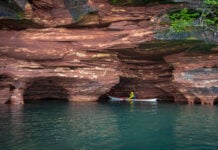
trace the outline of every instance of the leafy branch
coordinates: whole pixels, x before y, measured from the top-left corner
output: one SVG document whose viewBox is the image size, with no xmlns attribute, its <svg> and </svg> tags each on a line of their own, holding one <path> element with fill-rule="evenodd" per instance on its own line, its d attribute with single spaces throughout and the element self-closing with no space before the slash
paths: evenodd
<svg viewBox="0 0 218 150">
<path fill-rule="evenodd" d="M 175 32 L 179 32 L 188 31 L 193 28 L 196 27 L 201 27 L 205 29 L 206 30 L 210 30 L 214 32 L 217 32 L 218 30 L 218 1 L 216 0 L 204 0 L 203 4 L 196 10 L 196 12 L 191 11 L 186 8 L 182 9 L 180 12 L 169 15 L 170 21 L 171 19 L 170 30 L 172 30 Z"/>
</svg>

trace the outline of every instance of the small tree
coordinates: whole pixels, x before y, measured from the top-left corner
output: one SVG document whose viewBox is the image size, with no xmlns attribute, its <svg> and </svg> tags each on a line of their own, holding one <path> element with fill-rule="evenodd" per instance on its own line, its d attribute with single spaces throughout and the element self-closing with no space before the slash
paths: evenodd
<svg viewBox="0 0 218 150">
<path fill-rule="evenodd" d="M 187 31 L 191 28 L 196 27 L 201 27 L 205 29 L 206 30 L 210 30 L 214 32 L 217 32 L 218 30 L 218 1 L 216 0 L 205 0 L 201 6 L 195 11 L 197 12 L 190 11 L 186 8 L 182 9 L 180 12 L 169 15 L 169 17 L 171 21 L 170 25 L 170 29 L 174 31 L 175 32 L 182 32 Z"/>
<path fill-rule="evenodd" d="M 201 27 L 205 27 L 207 29 L 211 30 L 215 32 L 217 32 L 218 28 L 218 1 L 216 0 L 205 0 L 202 6 L 203 7 L 198 8 L 199 12 L 200 10 L 200 15 L 198 19 L 199 21 L 199 26 Z"/>
</svg>

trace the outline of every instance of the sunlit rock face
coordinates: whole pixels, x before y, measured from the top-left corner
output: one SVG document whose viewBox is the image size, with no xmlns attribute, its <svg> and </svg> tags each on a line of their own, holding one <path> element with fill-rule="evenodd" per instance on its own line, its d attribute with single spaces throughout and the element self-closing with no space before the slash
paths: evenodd
<svg viewBox="0 0 218 150">
<path fill-rule="evenodd" d="M 178 54 L 165 57 L 165 60 L 172 65 L 175 69 L 173 73 L 174 78 L 173 81 L 178 90 L 186 97 L 189 103 L 201 102 L 201 104 L 208 104 L 213 105 L 218 96 L 218 70 L 217 65 L 218 67 L 218 61 L 217 63 L 218 56 L 216 53 L 208 54 L 195 54 L 182 53 Z"/>
<path fill-rule="evenodd" d="M 167 64 L 163 60 L 160 53 L 169 53 L 164 51 L 157 46 L 157 50 L 153 52 L 152 59 L 150 60 L 152 48 L 156 44 L 148 45 L 148 49 L 141 48 L 135 49 L 136 43 L 152 39 L 152 35 L 149 35 L 146 30 L 138 29 L 127 30 L 122 31 L 96 30 L 92 31 L 88 30 L 80 30 L 58 29 L 39 29 L 19 31 L 0 31 L 1 37 L 0 43 L 1 55 L 0 59 L 1 64 L 0 73 L 11 77 L 10 83 L 6 83 L 4 90 L 7 90 L 8 95 L 14 95 L 1 101 L 3 103 L 9 100 L 14 104 L 22 103 L 22 94 L 24 101 L 49 98 L 60 99 L 67 99 L 70 101 L 96 101 L 102 95 L 107 93 L 116 85 L 123 82 L 122 78 L 129 78 L 138 81 L 133 83 L 139 97 L 166 97 L 171 95 L 170 92 L 163 92 L 155 84 L 161 81 L 166 86 L 169 82 L 170 76 L 170 71 Z M 131 81 L 125 83 L 125 85 L 120 91 L 128 93 L 131 89 Z M 146 85 L 146 90 L 139 87 Z M 163 47 L 168 47 L 168 44 L 163 44 Z M 177 51 L 175 48 L 170 51 Z M 117 96 L 121 96 L 121 93 Z M 17 96 L 17 101 L 15 100 Z"/>
<path fill-rule="evenodd" d="M 7 93 L 12 94 L 11 103 L 20 103 L 23 99 L 19 96 L 24 94 L 24 99 L 42 99 L 48 97 L 58 99 L 66 98 L 70 101 L 96 101 L 98 97 L 108 92 L 115 84 L 119 83 L 119 78 L 120 72 L 118 69 L 119 61 L 115 53 L 110 53 L 101 49 L 101 43 L 108 42 L 108 41 L 103 40 L 101 32 L 94 32 L 90 36 L 86 36 L 88 32 L 80 30 L 74 31 L 63 29 L 46 29 L 42 30 L 32 30 L 20 32 L 8 31 L 1 31 L 1 43 L 0 70 L 1 74 L 6 75 L 6 77 L 2 76 L 2 84 L 4 85 L 2 89 Z M 7 76 L 12 78 L 9 83 L 5 82 Z M 3 97 L 2 103 L 5 103 L 9 98 Z M 99 46 L 95 46 L 98 38 L 99 40 Z M 9 91 L 10 86 L 15 87 L 10 90 Z M 13 86 L 15 85 L 21 85 L 19 86 Z M 17 102 L 15 99 L 17 96 Z"/>
</svg>

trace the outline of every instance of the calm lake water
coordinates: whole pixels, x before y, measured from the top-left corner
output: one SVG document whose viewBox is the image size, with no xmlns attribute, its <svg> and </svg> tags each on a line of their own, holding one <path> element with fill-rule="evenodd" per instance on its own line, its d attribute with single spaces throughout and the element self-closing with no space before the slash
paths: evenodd
<svg viewBox="0 0 218 150">
<path fill-rule="evenodd" d="M 218 150 L 218 106 L 207 106 L 193 105 L 195 106 L 172 104 L 153 104 L 147 103 L 130 105 L 121 103 L 115 104 L 107 103 L 103 104 L 99 103 L 46 103 L 26 104 L 23 106 L 0 105 L 0 150 Z"/>
</svg>

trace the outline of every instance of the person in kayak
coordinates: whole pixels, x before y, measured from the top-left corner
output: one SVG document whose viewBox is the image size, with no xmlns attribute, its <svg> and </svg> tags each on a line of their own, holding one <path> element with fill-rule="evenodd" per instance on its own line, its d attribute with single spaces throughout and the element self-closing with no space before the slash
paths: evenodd
<svg viewBox="0 0 218 150">
<path fill-rule="evenodd" d="M 133 91 L 131 93 L 130 91 L 129 99 L 136 99 L 136 97 Z"/>
</svg>

